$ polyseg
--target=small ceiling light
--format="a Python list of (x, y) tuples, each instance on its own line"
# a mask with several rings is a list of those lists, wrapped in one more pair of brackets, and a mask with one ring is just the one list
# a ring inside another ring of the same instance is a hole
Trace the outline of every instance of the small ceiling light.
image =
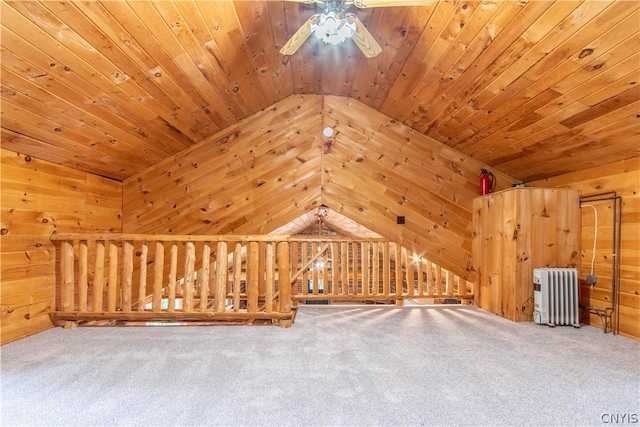
[(337, 45), (344, 42), (347, 38), (351, 38), (354, 34), (356, 30), (356, 26), (355, 22), (349, 23), (346, 19), (342, 17), (342, 14), (331, 11), (327, 13), (321, 13), (320, 16), (319, 23), (311, 25), (311, 31), (316, 37), (326, 43)]
[(328, 212), (328, 208), (327, 206), (323, 204), (318, 207), (317, 210), (316, 214), (315, 214), (319, 221), (321, 221), (327, 216)]
[(323, 135), (327, 138), (329, 138), (333, 136), (334, 132), (333, 128), (326, 126), (323, 130)]

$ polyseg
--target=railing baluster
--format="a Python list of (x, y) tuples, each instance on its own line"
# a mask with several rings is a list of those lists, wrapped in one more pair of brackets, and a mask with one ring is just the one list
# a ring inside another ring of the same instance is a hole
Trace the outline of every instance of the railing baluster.
[(266, 292), (265, 286), (266, 286), (265, 279), (266, 281), (265, 272), (266, 271), (265, 262), (266, 262), (265, 257), (266, 247), (265, 242), (260, 241), (262, 242), (258, 242), (258, 258), (259, 262), (258, 263), (259, 267), (258, 282), (258, 292), (259, 298), (264, 297)]
[(450, 270), (445, 270), (446, 274), (445, 279), (445, 286), (446, 284), (445, 293), (446, 295), (450, 295), (453, 294), (453, 281), (454, 277), (453, 272), (449, 271)]
[(433, 267), (431, 260), (427, 260), (426, 263), (426, 269), (427, 267), (426, 276), (426, 283), (427, 287), (426, 291), (426, 295), (429, 296), (433, 294), (433, 286), (434, 282)]
[[(307, 268), (300, 276), (302, 284), (302, 295), (309, 295), (309, 269)], [(302, 265), (306, 265), (309, 260), (309, 246), (312, 243), (306, 242), (300, 242), (302, 257)], [(299, 267), (302, 268), (302, 266)]]
[(242, 246), (240, 242), (237, 242), (235, 246), (233, 257), (233, 311), (237, 313), (240, 309), (241, 281), (242, 271)]
[(415, 262), (413, 258), (409, 258), (408, 250), (405, 250), (405, 254), (404, 256), (406, 273), (407, 293), (408, 297), (413, 297), (415, 294), (415, 287), (414, 264)]
[(82, 312), (87, 311), (88, 285), (88, 247), (87, 240), (79, 240), (79, 305), (78, 310)]
[(341, 279), (341, 284), (340, 295), (349, 295), (349, 270), (348, 255), (349, 257), (348, 242), (340, 242), (340, 257), (341, 261), (340, 265)]
[[(323, 250), (323, 257), (324, 263), (322, 267), (318, 273), (323, 277), (319, 283), (322, 283), (322, 294), (330, 293), (329, 284), (329, 277), (328, 256), (326, 260), (324, 257), (324, 253), (329, 250), (330, 244), (323, 241), (322, 246), (327, 249), (319, 249)], [(320, 245), (322, 243), (317, 243)]]
[(178, 259), (178, 247), (177, 242), (173, 242), (170, 251), (170, 261), (169, 284), (168, 307), (168, 312), (175, 312), (176, 294), (177, 279)]
[(247, 310), (249, 313), (253, 313), (257, 312), (259, 291), (258, 285), (259, 263), (259, 246), (257, 242), (253, 241), (249, 243), (248, 264), (247, 271), (248, 269), (247, 288)]
[(337, 297), (339, 289), (339, 264), (338, 262), (339, 258), (338, 247), (338, 242), (332, 242), (330, 246), (331, 272), (331, 294)]
[(383, 245), (383, 296), (390, 296), (390, 283), (391, 279), (390, 266), (390, 242), (384, 242)]
[(164, 266), (164, 245), (162, 241), (156, 241), (154, 272), (153, 292), (152, 303), (152, 311), (157, 313), (161, 311), (162, 305), (163, 280)]
[(138, 311), (145, 311), (145, 303), (147, 292), (147, 271), (148, 249), (148, 244), (146, 240), (141, 243), (140, 260), (140, 277), (138, 289)]
[(185, 288), (183, 296), (183, 310), (188, 313), (193, 312), (194, 283), (195, 259), (196, 259), (195, 252), (195, 244), (190, 241), (186, 242), (185, 257), (185, 273), (184, 282)]
[(199, 278), (200, 286), (200, 297), (199, 295), (200, 303), (199, 307), (201, 312), (206, 312), (208, 305), (208, 300), (210, 284), (211, 268), (211, 249), (210, 242), (205, 242), (203, 246), (202, 253), (202, 263), (201, 274)]
[(61, 307), (63, 312), (71, 312), (74, 308), (74, 287), (75, 283), (74, 274), (75, 269), (74, 262), (74, 252), (73, 241), (69, 240), (62, 243), (62, 256), (63, 254), (62, 262), (63, 284), (61, 296)]
[(266, 272), (265, 295), (265, 309), (268, 314), (273, 312), (274, 284), (274, 271), (275, 267), (274, 250), (273, 243), (270, 242), (266, 244), (265, 263)]
[[(288, 314), (291, 313), (291, 288), (290, 283), (291, 277), (289, 257), (289, 242), (279, 242), (277, 245), (278, 279), (280, 295), (279, 308), (280, 313)], [(284, 319), (280, 321), (280, 326), (285, 327), (290, 327), (292, 323), (292, 319)]]
[[(290, 242), (291, 266), (292, 271), (298, 271), (300, 264), (301, 266), (304, 262), (300, 263), (299, 256), (299, 242)], [(292, 285), (292, 293), (298, 294), (301, 290), (300, 284), (301, 280), (299, 276), (298, 278)], [(291, 303), (296, 306), (300, 303), (296, 300)]]
[[(313, 264), (312, 285), (312, 291), (313, 295), (319, 295), (319, 285), (318, 285), (320, 278), (319, 274), (318, 263), (317, 262)], [(311, 244), (311, 255), (313, 256), (317, 254), (319, 249), (320, 243), (315, 242)]]
[(216, 312), (224, 312), (226, 308), (227, 285), (228, 273), (227, 243), (222, 241), (217, 243), (216, 256), (216, 277), (214, 286), (215, 288), (214, 304)]
[(125, 240), (123, 243), (123, 247), (122, 284), (122, 311), (127, 312), (131, 312), (132, 304), (133, 263), (133, 257), (134, 249), (133, 242), (129, 240)]
[(371, 244), (372, 248), (372, 294), (375, 296), (379, 295), (379, 269), (380, 271), (379, 264), (379, 246), (378, 242), (374, 242)]
[(396, 286), (395, 290), (395, 294), (399, 297), (403, 295), (403, 287), (402, 280), (403, 282), (402, 267), (402, 258), (401, 249), (400, 245), (396, 244), (395, 247), (395, 282)]
[(108, 312), (115, 312), (117, 307), (118, 301), (118, 248), (117, 241), (113, 240), (109, 240), (109, 268), (108, 291)]
[(359, 264), (358, 262), (359, 246), (357, 242), (353, 242), (352, 245), (352, 291), (351, 295), (358, 295), (358, 291), (359, 287), (358, 283), (359, 279)]
[(424, 289), (423, 268), (423, 259), (421, 258), (420, 257), (417, 263), (417, 267), (418, 289), (418, 294), (420, 297), (424, 296)]
[(104, 241), (96, 240), (94, 273), (92, 301), (92, 312), (98, 312), (102, 311), (103, 299), (104, 273), (105, 249)]
[(370, 294), (369, 289), (370, 285), (369, 280), (370, 275), (369, 274), (369, 242), (361, 242), (361, 258), (362, 280), (362, 295), (367, 296)]

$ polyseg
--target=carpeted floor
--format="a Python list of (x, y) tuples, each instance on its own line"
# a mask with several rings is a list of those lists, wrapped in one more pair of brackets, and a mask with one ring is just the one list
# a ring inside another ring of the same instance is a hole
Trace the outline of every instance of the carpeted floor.
[(469, 306), (409, 307), (353, 306), (302, 306), (291, 329), (268, 326), (117, 327), (64, 330), (59, 328), (1, 347), (2, 426), (27, 425), (147, 425), (408, 425), (602, 425), (624, 420), (637, 422), (640, 410), (640, 342), (603, 333), (597, 328), (546, 327), (529, 323), (514, 323)]

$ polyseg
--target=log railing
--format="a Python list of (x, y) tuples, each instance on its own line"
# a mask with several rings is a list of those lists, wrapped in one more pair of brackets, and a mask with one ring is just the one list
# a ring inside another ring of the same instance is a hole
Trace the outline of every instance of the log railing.
[(332, 240), (308, 239), (297, 241), (291, 239), (292, 279), (292, 298), (295, 302), (312, 300), (402, 302), (407, 299), (428, 302), (445, 299), (473, 300), (473, 284), (424, 258), (415, 256), (405, 249), (391, 242), (382, 240)]
[(291, 326), (293, 318), (292, 305), (311, 300), (401, 302), (407, 299), (473, 299), (473, 285), (423, 258), (415, 258), (400, 246), (383, 240), (365, 240), (268, 236), (194, 236), (121, 234), (105, 235), (52, 235), (52, 241), (57, 242), (59, 266), (56, 309), (51, 315), (53, 319), (74, 322), (85, 320), (183, 321), (196, 320), (247, 320), (266, 319), (285, 327)]

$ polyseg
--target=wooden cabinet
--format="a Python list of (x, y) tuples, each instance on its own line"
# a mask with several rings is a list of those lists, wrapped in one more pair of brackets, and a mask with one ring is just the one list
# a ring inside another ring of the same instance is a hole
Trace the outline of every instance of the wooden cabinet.
[(580, 262), (581, 216), (578, 191), (570, 190), (519, 187), (505, 190), (476, 198), (473, 203), (473, 264), (476, 275), (476, 289), (474, 303), (481, 308), (514, 321), (532, 321), (533, 304), (532, 297), (533, 293), (532, 276), (534, 267), (578, 267)]

